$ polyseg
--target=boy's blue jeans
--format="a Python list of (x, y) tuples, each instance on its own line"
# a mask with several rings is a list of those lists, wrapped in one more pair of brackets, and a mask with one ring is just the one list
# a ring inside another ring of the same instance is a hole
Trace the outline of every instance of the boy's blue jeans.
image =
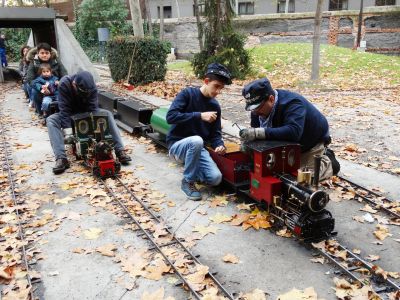
[(23, 89), (25, 93), (28, 97), (28, 102), (30, 101), (31, 97), (31, 88), (27, 82), (24, 82), (23, 85)]
[[(48, 130), (49, 137), (50, 141), (56, 160), (62, 158), (66, 159), (67, 157), (65, 151), (64, 138), (61, 126), (61, 121), (59, 115), (59, 113), (55, 113), (48, 117), (46, 123)], [(110, 132), (113, 138), (115, 151), (117, 152), (123, 149), (123, 144), (121, 136), (118, 128), (115, 122), (113, 115), (109, 111), (102, 109), (98, 109), (97, 111), (107, 112), (108, 116), (108, 120)]]
[(5, 48), (0, 48), (0, 57), (1, 63), (3, 67), (7, 67), (8, 65), (6, 56), (6, 52)]
[(44, 96), (42, 102), (41, 110), (44, 112), (46, 112), (48, 115), (49, 109), (49, 107), (52, 102), (56, 100), (56, 96)]
[(200, 181), (210, 185), (216, 186), (222, 181), (222, 174), (208, 152), (204, 147), (203, 139), (199, 136), (191, 136), (175, 142), (169, 149), (169, 156), (180, 162), (184, 163), (184, 168), (183, 177), (188, 182)]
[(36, 113), (41, 114), (42, 114), (42, 108), (41, 110), (42, 104), (42, 102), (43, 98), (41, 93), (34, 88), (31, 88), (31, 99), (35, 105), (35, 107)]

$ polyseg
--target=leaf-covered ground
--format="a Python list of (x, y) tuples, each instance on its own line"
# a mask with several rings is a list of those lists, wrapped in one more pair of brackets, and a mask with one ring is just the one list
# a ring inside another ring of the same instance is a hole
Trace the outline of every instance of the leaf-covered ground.
[[(311, 66), (311, 44), (277, 44), (265, 45), (249, 49), (253, 59), (253, 69), (252, 74), (246, 81), (235, 81), (232, 85), (227, 87), (218, 98), (222, 107), (223, 118), (245, 125), (249, 125), (249, 118), (248, 113), (244, 111), (244, 101), (241, 95), (241, 91), (244, 85), (255, 78), (268, 77), (271, 81), (274, 88), (289, 89), (302, 94), (318, 107), (327, 117), (330, 125), (333, 142), (331, 146), (336, 152), (339, 157), (376, 169), (393, 174), (400, 174), (400, 57), (356, 52), (349, 49), (332, 46), (323, 45), (321, 49), (321, 61), (320, 82), (314, 85), (309, 82)], [(181, 89), (189, 85), (201, 85), (201, 81), (193, 77), (189, 62), (182, 61), (170, 64), (165, 82), (157, 82), (142, 86), (135, 87), (134, 93), (141, 92), (172, 100)], [(124, 90), (118, 85), (113, 88), (119, 92)]]

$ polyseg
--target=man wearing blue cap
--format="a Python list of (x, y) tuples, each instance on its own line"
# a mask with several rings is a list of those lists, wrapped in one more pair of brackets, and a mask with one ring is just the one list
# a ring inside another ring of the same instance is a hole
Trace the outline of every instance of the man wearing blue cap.
[(110, 131), (114, 142), (116, 155), (122, 164), (128, 164), (131, 159), (124, 150), (122, 140), (118, 129), (112, 114), (108, 111), (98, 108), (98, 97), (97, 88), (92, 75), (86, 70), (70, 76), (64, 76), (59, 83), (59, 91), (58, 104), (60, 112), (54, 114), (47, 118), (47, 126), (51, 144), (56, 160), (56, 164), (53, 168), (53, 173), (58, 174), (62, 173), (70, 166), (65, 151), (64, 140), (72, 139), (71, 116), (78, 113), (100, 111), (107, 112)]
[(226, 150), (222, 139), (221, 120), (221, 108), (215, 97), (219, 94), (226, 84), (231, 84), (231, 75), (227, 68), (220, 64), (216, 63), (208, 65), (203, 84), (200, 88), (196, 87), (188, 87), (181, 91), (176, 97), (170, 107), (166, 117), (167, 122), (172, 125), (167, 136), (167, 142), (169, 150), (169, 155), (179, 161), (184, 163), (184, 170), (181, 185), (182, 190), (190, 200), (201, 200), (202, 196), (195, 186), (195, 181), (200, 181), (213, 186), (218, 185), (222, 179), (222, 175), (217, 166), (206, 149), (204, 148), (204, 144), (209, 144), (218, 154), (224, 154)]
[(267, 78), (254, 80), (243, 88), (242, 94), (246, 101), (246, 110), (251, 112), (251, 128), (243, 129), (240, 132), (240, 137), (246, 141), (252, 141), (257, 139), (278, 140), (296, 142), (300, 144), (302, 152), (301, 161), (301, 166), (306, 167), (313, 168), (314, 164), (314, 155), (322, 155), (320, 174), (320, 180), (326, 179), (339, 172), (340, 166), (332, 150), (325, 147), (330, 143), (329, 125), (326, 118), (318, 109), (305, 98), (297, 93), (285, 90), (274, 90)]

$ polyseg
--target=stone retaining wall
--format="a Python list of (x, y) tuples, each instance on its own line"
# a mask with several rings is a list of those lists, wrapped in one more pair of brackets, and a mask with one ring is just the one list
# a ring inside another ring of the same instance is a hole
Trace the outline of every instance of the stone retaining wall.
[[(314, 13), (294, 13), (288, 15), (280, 14), (244, 16), (234, 20), (234, 26), (248, 37), (251, 45), (259, 44), (285, 42), (312, 42), (314, 23)], [(373, 7), (365, 9), (363, 17), (362, 32), (362, 39), (366, 41), (367, 47), (366, 51), (396, 55), (400, 55), (400, 6), (393, 7)], [(350, 48), (355, 48), (358, 26), (358, 11), (337, 11), (323, 13), (321, 42), (327, 44)], [(165, 38), (170, 41), (176, 49), (177, 57), (189, 57), (199, 51), (196, 22), (194, 18), (182, 18), (178, 19), (170, 19), (165, 21)]]

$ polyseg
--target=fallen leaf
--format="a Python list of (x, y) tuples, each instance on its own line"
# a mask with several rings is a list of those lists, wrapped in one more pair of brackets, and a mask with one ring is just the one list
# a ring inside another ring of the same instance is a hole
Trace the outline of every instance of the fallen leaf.
[(239, 258), (232, 254), (229, 253), (227, 254), (223, 257), (223, 261), (226, 262), (232, 263), (235, 264), (239, 263)]
[(218, 224), (220, 223), (227, 222), (232, 220), (232, 217), (226, 215), (220, 214), (222, 213), (217, 213), (217, 214), (211, 217), (208, 218), (213, 222)]
[(246, 210), (251, 211), (251, 206), (255, 204), (248, 204), (242, 203), (236, 206), (236, 208), (238, 208), (240, 210)]
[(293, 288), (295, 289), (293, 289), (289, 292), (285, 294), (281, 295), (278, 296), (278, 300), (304, 300), (308, 299), (313, 300), (317, 300), (317, 294), (314, 289), (315, 288), (310, 287), (308, 289), (307, 287), (304, 291)]
[(256, 289), (252, 291), (252, 292), (244, 294), (242, 298), (245, 300), (265, 300), (267, 299), (265, 293), (265, 292), (260, 289)]
[(323, 257), (317, 257), (319, 258), (314, 258), (310, 259), (312, 262), (324, 264), (325, 262), (325, 258)]
[(54, 202), (56, 204), (68, 204), (69, 202), (75, 200), (72, 197), (68, 196), (66, 197), (65, 197), (61, 199), (55, 199)]
[(116, 256), (115, 255), (114, 249), (115, 250), (117, 249), (116, 245), (110, 243), (96, 248), (96, 251), (105, 256), (112, 257)]
[(100, 235), (102, 231), (100, 228), (89, 228), (89, 229), (84, 231), (85, 238), (90, 240), (93, 239), (97, 239)]
[(375, 261), (380, 259), (380, 256), (376, 255), (368, 255), (366, 258), (366, 259), (371, 261)]
[(199, 232), (202, 236), (203, 237), (210, 233), (215, 234), (217, 233), (218, 228), (217, 228), (213, 226), (206, 226), (198, 225), (191, 231), (195, 232)]
[(373, 232), (376, 237), (380, 240), (384, 240), (387, 237), (392, 235), (389, 232), (389, 231), (388, 227), (380, 224), (377, 224), (376, 226), (377, 230)]

